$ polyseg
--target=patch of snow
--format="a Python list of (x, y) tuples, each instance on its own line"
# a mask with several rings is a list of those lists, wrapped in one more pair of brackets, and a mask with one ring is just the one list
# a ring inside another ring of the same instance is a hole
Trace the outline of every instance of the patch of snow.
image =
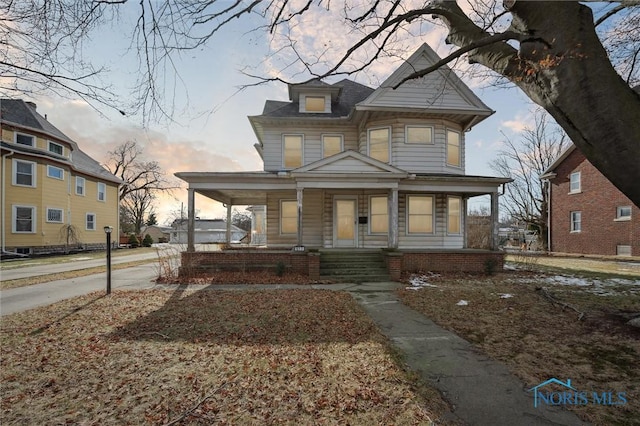
[(500, 298), (503, 299), (511, 298), (514, 296), (511, 294), (505, 293), (507, 294), (499, 294)]
[(574, 286), (590, 286), (594, 284), (590, 282), (587, 279), (583, 278), (569, 276), (565, 276), (555, 275), (557, 276), (548, 277), (544, 280), (550, 284), (554, 284)]
[[(438, 286), (431, 284), (426, 280), (430, 278), (425, 275), (412, 275), (410, 279), (410, 283), (412, 287), (407, 287), (407, 289), (414, 289), (416, 290), (421, 288), (428, 287), (437, 288)], [(434, 274), (430, 277), (439, 276)]]
[(503, 267), (504, 270), (514, 271), (518, 269), (516, 265), (508, 262), (505, 262), (504, 266)]
[(74, 261), (90, 260), (93, 258), (89, 257), (81, 257), (72, 259)]
[(460, 306), (466, 306), (470, 303), (469, 302), (465, 300), (461, 300), (455, 305)]

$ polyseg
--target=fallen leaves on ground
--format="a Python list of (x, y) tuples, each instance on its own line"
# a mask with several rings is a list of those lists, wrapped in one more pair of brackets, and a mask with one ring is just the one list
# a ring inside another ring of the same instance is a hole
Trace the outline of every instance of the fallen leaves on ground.
[(1, 329), (2, 424), (315, 424), (429, 424), (427, 404), (393, 360), (381, 335), (348, 294), (320, 290), (222, 291), (200, 290), (179, 286), (173, 291), (153, 291), (115, 292), (110, 296), (89, 295), (3, 318)]
[(309, 279), (308, 275), (289, 273), (278, 275), (274, 271), (265, 270), (258, 270), (249, 272), (235, 271), (225, 271), (206, 273), (184, 277), (160, 277), (157, 281), (158, 283), (173, 284), (212, 284), (216, 285), (237, 284), (300, 284), (304, 285), (317, 283), (317, 281)]
[[(626, 392), (628, 404), (616, 406), (599, 405), (567, 406), (585, 420), (595, 424), (640, 424), (640, 330), (624, 324), (627, 319), (617, 314), (627, 312), (640, 312), (640, 297), (635, 286), (610, 279), (605, 293), (594, 292), (594, 285), (554, 285), (545, 275), (522, 272), (506, 272), (493, 276), (453, 275), (414, 277), (406, 277), (406, 283), (423, 283), (399, 291), (404, 303), (474, 344), (491, 357), (506, 363), (512, 371), (524, 381), (527, 389), (553, 377), (563, 380), (569, 378), (578, 390)], [(538, 289), (546, 286), (545, 290), (559, 302), (553, 304)], [(461, 300), (470, 301), (465, 306), (457, 306)], [(585, 314), (580, 321), (576, 310)], [(567, 309), (567, 304), (577, 309)]]

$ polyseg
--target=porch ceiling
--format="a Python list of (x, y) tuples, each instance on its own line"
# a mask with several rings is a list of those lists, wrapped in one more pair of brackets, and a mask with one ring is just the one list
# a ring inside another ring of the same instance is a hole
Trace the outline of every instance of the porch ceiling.
[(230, 205), (262, 205), (266, 204), (267, 199), (266, 195), (268, 191), (260, 190), (223, 190), (201, 189), (196, 189), (195, 192), (201, 195), (219, 202)]

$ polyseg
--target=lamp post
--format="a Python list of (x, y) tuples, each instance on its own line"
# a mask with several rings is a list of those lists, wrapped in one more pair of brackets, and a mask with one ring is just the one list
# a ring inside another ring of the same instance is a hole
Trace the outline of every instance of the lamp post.
[(110, 226), (106, 226), (103, 228), (106, 235), (107, 253), (107, 282), (106, 293), (108, 296), (111, 292), (111, 235), (113, 228)]

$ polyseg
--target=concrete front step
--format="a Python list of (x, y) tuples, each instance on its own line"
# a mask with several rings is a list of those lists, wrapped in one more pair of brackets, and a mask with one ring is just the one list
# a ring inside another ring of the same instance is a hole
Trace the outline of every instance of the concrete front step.
[(363, 250), (333, 251), (321, 252), (320, 261), (320, 278), (331, 280), (337, 282), (377, 282), (389, 280), (389, 275), (384, 262), (383, 254), (378, 250), (373, 250), (367, 251)]

